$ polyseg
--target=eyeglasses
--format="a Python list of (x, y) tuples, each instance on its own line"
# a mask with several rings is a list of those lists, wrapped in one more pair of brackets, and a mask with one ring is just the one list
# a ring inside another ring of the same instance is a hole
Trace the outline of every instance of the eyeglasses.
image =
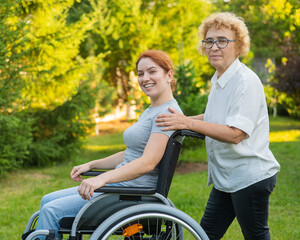
[(215, 41), (210, 39), (208, 40), (202, 40), (202, 44), (204, 48), (209, 49), (211, 49), (212, 48), (215, 43), (219, 49), (223, 49), (226, 48), (229, 43), (229, 42), (233, 42), (236, 40), (230, 40), (226, 38), (220, 38)]

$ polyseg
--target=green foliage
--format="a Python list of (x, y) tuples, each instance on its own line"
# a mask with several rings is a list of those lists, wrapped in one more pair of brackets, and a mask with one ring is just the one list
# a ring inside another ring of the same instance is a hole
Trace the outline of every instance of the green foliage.
[(152, 48), (164, 50), (169, 53), (172, 59), (175, 64), (181, 64), (181, 59), (187, 59), (193, 62), (198, 80), (204, 82), (210, 79), (214, 70), (209, 63), (206, 56), (200, 55), (197, 50), (197, 47), (199, 40), (197, 35), (198, 27), (201, 23), (211, 12), (213, 5), (210, 1), (200, 0), (174, 0), (157, 1), (147, 0), (143, 0), (143, 4), (142, 7), (143, 11), (151, 13), (154, 17), (154, 18), (158, 23), (156, 35), (160, 39), (152, 42), (151, 47)]
[[(32, 1), (1, 1), (0, 36), (1, 36), (0, 51), (1, 55), (0, 60), (0, 113), (1, 131), (2, 135), (0, 139), (0, 174), (7, 170), (19, 167), (23, 164), (27, 166), (34, 165), (40, 166), (68, 159), (74, 151), (82, 145), (82, 139), (86, 136), (91, 125), (90, 114), (90, 109), (94, 107), (98, 89), (95, 85), (95, 80), (89, 75), (98, 59), (97, 57), (90, 57), (83, 59), (78, 55), (81, 43), (85, 38), (85, 33), (91, 26), (91, 21), (83, 15), (76, 23), (68, 23), (66, 19), (68, 10), (74, 2), (73, 0), (65, 1), (45, 1), (36, 0)], [(94, 87), (89, 87), (88, 80)]]
[(101, 117), (102, 117), (111, 112), (116, 104), (117, 99), (117, 95), (115, 90), (113, 87), (109, 86), (107, 82), (102, 81), (98, 83), (99, 90), (98, 95), (96, 99), (96, 113)]
[(273, 112), (273, 116), (280, 115), (289, 115), (296, 118), (300, 118), (299, 110), (300, 102), (300, 78), (298, 68), (300, 62), (299, 53), (299, 49), (297, 45), (290, 43), (292, 42), (287, 41), (283, 47), (284, 57), (282, 57), (281, 62), (276, 68), (275, 65), (269, 58), (265, 67), (268, 68), (269, 74), (268, 81), (268, 85), (264, 86), (268, 107), (273, 110), (269, 112)]
[(87, 39), (82, 43), (80, 55), (84, 57), (92, 55), (97, 56), (101, 53), (103, 61), (103, 79), (117, 90), (119, 98), (127, 102), (129, 97), (131, 88), (130, 77), (130, 72), (135, 69), (135, 63), (139, 53), (149, 48), (149, 44), (155, 37), (156, 25), (151, 14), (140, 12), (141, 1), (116, 0), (112, 1), (107, 0), (103, 1), (97, 1), (91, 0), (89, 1), (84, 1), (80, 4), (74, 5), (72, 9), (72, 19), (76, 20), (84, 10), (88, 12), (88, 17), (94, 23), (91, 29), (87, 34)]
[(195, 68), (192, 62), (188, 62), (187, 64), (180, 64), (175, 70), (175, 76), (174, 76), (177, 81), (176, 85), (176, 89), (174, 93), (174, 97), (178, 100), (179, 104), (185, 115), (189, 116), (194, 115), (198, 115), (204, 112), (207, 101), (207, 94), (202, 92), (203, 86), (201, 88), (196, 80)]
[(218, 0), (216, 3), (216, 10), (227, 11), (231, 11), (244, 18), (250, 32), (251, 44), (251, 49), (254, 53), (255, 57), (260, 57), (275, 58), (275, 64), (278, 66), (276, 72), (276, 78), (272, 69), (268, 80), (269, 84), (275, 88), (275, 90), (270, 90), (266, 93), (270, 107), (276, 116), (276, 109), (283, 106), (293, 116), (299, 117), (299, 72), (297, 68), (299, 65), (300, 18), (299, 1), (295, 0), (257, 0), (235, 1), (228, 1)]
[(197, 66), (201, 75), (205, 75), (206, 71), (201, 70), (208, 67), (206, 58), (200, 56), (195, 50), (198, 41), (197, 36), (197, 27), (203, 18), (207, 16), (212, 4), (202, 1), (194, 0), (187, 2), (183, 0), (151, 1), (147, 0), (129, 1), (124, 0), (104, 1), (85, 0), (75, 4), (70, 10), (69, 21), (77, 21), (84, 12), (93, 21), (94, 19), (93, 27), (87, 34), (86, 40), (82, 43), (80, 52), (81, 56), (86, 57), (91, 55), (98, 56), (99, 53), (103, 54), (103, 64), (104, 70), (102, 79), (106, 81), (118, 91), (118, 95), (123, 101), (127, 102), (132, 100), (132, 89), (135, 87), (130, 74), (135, 68), (135, 63), (139, 54), (140, 53), (151, 48), (160, 49), (167, 51), (176, 63), (178, 61), (177, 46), (181, 43), (185, 45), (185, 56), (189, 59), (197, 59)]
[(286, 98), (286, 94), (280, 92), (269, 84), (266, 85), (264, 85), (264, 90), (266, 98), (268, 109), (269, 114), (272, 114), (274, 118), (275, 117), (278, 115), (281, 116), (287, 116), (289, 115), (286, 109), (283, 105), (287, 100)]
[(23, 75), (28, 67), (26, 60), (26, 53), (23, 49), (24, 44), (28, 43), (28, 38), (26, 38), (26, 20), (19, 19), (17, 17), (20, 13), (19, 5), (21, 1), (1, 1), (0, 16), (0, 101), (0, 175), (4, 174), (7, 171), (21, 166), (22, 162), (29, 155), (28, 148), (32, 138), (31, 129), (32, 120), (28, 119), (24, 119), (20, 112), (27, 104), (27, 102), (23, 95), (23, 91), (27, 86)]
[[(227, 4), (222, 0), (213, 2), (202, 0), (167, 0), (163, 1), (141, 0), (134, 1), (118, 0), (74, 0), (58, 1), (52, 0), (8, 1), (0, 0), (0, 93), (1, 137), (0, 160), (12, 163), (11, 167), (20, 165), (22, 161), (26, 164), (42, 165), (67, 159), (73, 150), (80, 146), (82, 138), (87, 135), (90, 124), (89, 117), (96, 112), (101, 116), (111, 111), (117, 103), (136, 104), (139, 111), (148, 103), (146, 97), (140, 92), (133, 74), (137, 57), (140, 52), (153, 48), (167, 51), (179, 68), (178, 90), (175, 94), (182, 108), (187, 115), (194, 115), (203, 112), (207, 98), (206, 94), (208, 87), (207, 81), (212, 75), (214, 70), (208, 62), (206, 56), (200, 56), (196, 49), (198, 41), (197, 28), (203, 19), (210, 14), (214, 5), (220, 10), (233, 11), (245, 18), (251, 34), (254, 55), (275, 56), (278, 64), (287, 57), (287, 65), (281, 66), (284, 75), (275, 78), (284, 80), (291, 71), (285, 68), (291, 63), (292, 55), (283, 55), (284, 51), (278, 46), (283, 45), (285, 39), (291, 39), (292, 44), (299, 42), (299, 27), (300, 23), (299, 2), (295, 0), (263, 0), (231, 1)], [(286, 107), (290, 114), (300, 112), (294, 107), (299, 105), (289, 93), (280, 93), (280, 96), (271, 95), (279, 104)], [(194, 63), (184, 65), (179, 61), (184, 58)], [(87, 80), (92, 87), (85, 88)], [(96, 108), (92, 111), (93, 106), (96, 100)]]
[(288, 38), (292, 38), (294, 43), (299, 43), (300, 39), (299, 28), (300, 24), (299, 1), (297, 0), (254, 0), (230, 1), (216, 0), (216, 11), (231, 11), (244, 18), (245, 22), (249, 29), (251, 40), (251, 47), (256, 56), (279, 57), (282, 55), (282, 50), (278, 47), (284, 44), (284, 39)]
[[(0, 179), (0, 204), (1, 208), (0, 215), (0, 239), (5, 240), (18, 239), (23, 232), (26, 224), (30, 216), (39, 209), (41, 197), (50, 192), (78, 185), (71, 180), (69, 174), (72, 168), (72, 164), (68, 163), (64, 163), (57, 166), (40, 169), (23, 169), (15, 172), (10, 175)], [(300, 186), (294, 183), (299, 182), (299, 173), (300, 169), (299, 160), (300, 151), (299, 144), (300, 138), (296, 140), (287, 142), (271, 142), (270, 145), (272, 151), (281, 165), (281, 170), (278, 175), (277, 184), (270, 198), (270, 204), (269, 223), (272, 239), (276, 240), (289, 239), (299, 239), (300, 212), (299, 199)], [(177, 208), (185, 212), (199, 222), (203, 214), (211, 187), (206, 187), (207, 179), (207, 171), (201, 172), (182, 174), (176, 173), (173, 179), (169, 195), (170, 198)], [(75, 164), (80, 164), (122, 150), (119, 146), (123, 142), (121, 132), (88, 138), (86, 148), (79, 152), (76, 158), (74, 158)], [(281, 131), (286, 131), (290, 132), (296, 129), (300, 130), (300, 121), (289, 118), (279, 118), (270, 118), (271, 131), (277, 134)], [(230, 240), (235, 239), (243, 239), (241, 231), (236, 219), (226, 233), (224, 239)], [(98, 146), (102, 146), (101, 150), (93, 148)], [(102, 149), (110, 149), (106, 152)]]
[(29, 86), (26, 91), (32, 102), (31, 106), (37, 108), (52, 109), (62, 104), (78, 91), (78, 87), (82, 81), (86, 80), (87, 74), (93, 65), (91, 64), (98, 59), (91, 58), (84, 60), (78, 57), (81, 42), (85, 40), (85, 32), (91, 28), (91, 22), (86, 16), (82, 16), (76, 23), (67, 23), (68, 10), (74, 2), (74, 0), (60, 1), (46, 0), (48, 1), (34, 0), (34, 1), (24, 1), (24, 15), (30, 16), (29, 32), (28, 37), (31, 41), (26, 46), (30, 51), (27, 56), (31, 64), (31, 68), (27, 70), (26, 80)]
[(31, 128), (31, 122), (27, 119), (23, 119), (19, 116), (5, 115), (0, 112), (0, 124), (1, 128), (0, 143), (1, 148), (0, 151), (0, 175), (4, 174), (9, 170), (22, 166), (23, 160), (27, 158), (29, 154), (28, 147), (31, 143), (32, 139)]
[(298, 44), (294, 44), (289, 41), (286, 41), (284, 46), (282, 46), (283, 52), (284, 58), (283, 56), (281, 63), (277, 67), (275, 71), (275, 75), (274, 79), (270, 84), (279, 91), (284, 92), (287, 96), (283, 104), (286, 105), (291, 115), (300, 118), (300, 75), (299, 71), (300, 61), (300, 50)]
[(21, 12), (18, 8), (19, 1), (5, 1), (0, 8), (0, 40), (1, 38), (0, 47), (0, 112), (7, 114), (15, 112), (24, 107), (25, 102), (22, 98), (22, 91), (27, 86), (22, 75), (28, 66), (26, 62), (26, 53), (23, 49), (24, 44), (28, 43), (29, 39), (26, 36), (26, 20), (19, 20), (17, 16)]
[[(175, 70), (175, 78), (177, 81), (176, 87), (176, 91), (174, 92), (174, 96), (177, 100), (182, 110), (186, 116), (190, 116), (197, 115), (204, 113), (205, 108), (208, 100), (208, 94), (202, 91), (204, 87), (201, 88), (196, 80), (196, 76), (194, 66), (192, 62), (188, 62), (187, 64), (181, 63)], [(182, 153), (184, 153), (184, 150), (191, 149), (198, 147), (202, 144), (199, 140), (191, 138), (187, 138), (183, 143), (182, 149), (183, 149)]]
[(41, 166), (66, 160), (82, 145), (82, 139), (86, 136), (91, 125), (90, 109), (95, 106), (95, 101), (97, 88), (90, 88), (88, 81), (95, 86), (95, 80), (91, 73), (95, 64), (100, 59), (92, 56), (84, 59), (79, 56), (80, 48), (81, 43), (85, 40), (85, 33), (91, 29), (92, 21), (83, 14), (77, 22), (71, 22), (67, 21), (68, 11), (74, 3), (74, 0), (62, 1), (55, 1), (49, 0), (45, 1), (35, 0), (23, 3), (24, 15), (30, 15), (29, 34), (30, 42), (25, 47), (31, 50), (27, 56), (29, 58), (32, 65), (27, 71), (26, 80), (29, 86), (25, 92), (30, 98), (31, 104), (26, 111), (26, 116), (34, 119), (33, 129), (33, 141), (29, 147), (30, 155), (24, 164), (29, 166), (32, 165)]
[(30, 113), (27, 114), (37, 120), (34, 124), (33, 141), (30, 147), (30, 156), (26, 162), (26, 165), (42, 166), (52, 164), (66, 160), (69, 160), (77, 150), (81, 147), (83, 138), (87, 135), (87, 131), (93, 124), (89, 115), (90, 109), (94, 107), (95, 103), (95, 95), (98, 89), (91, 89), (89, 84), (83, 84), (78, 91), (72, 98), (53, 110), (41, 109), (35, 109)]
[(152, 13), (155, 18), (158, 22), (158, 30), (157, 34), (159, 38), (159, 42), (152, 42), (152, 48), (159, 48), (167, 51), (175, 62), (179, 62), (181, 56), (179, 56), (177, 51), (178, 45), (184, 46), (184, 58), (192, 60), (193, 62), (200, 61), (196, 48), (198, 41), (197, 32), (197, 28), (201, 23), (201, 21), (209, 15), (212, 7), (212, 5), (209, 1), (189, 0), (191, 1), (181, 0), (172, 0), (158, 1), (144, 0), (142, 6), (143, 11)]

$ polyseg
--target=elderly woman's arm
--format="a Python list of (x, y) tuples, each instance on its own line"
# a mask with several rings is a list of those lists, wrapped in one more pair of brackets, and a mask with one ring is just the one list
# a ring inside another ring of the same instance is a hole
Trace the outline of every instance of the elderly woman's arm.
[(230, 127), (226, 125), (212, 123), (199, 120), (195, 120), (191, 119), (187, 124), (187, 129), (188, 129), (201, 133), (214, 139), (219, 141), (233, 144), (237, 144), (239, 143), (247, 137), (246, 133), (239, 129), (234, 127)]
[(152, 133), (148, 141), (142, 156), (121, 167), (104, 173), (95, 177), (83, 180), (79, 187), (78, 191), (82, 198), (86, 199), (90, 199), (90, 196), (93, 196), (93, 192), (97, 189), (109, 183), (115, 183), (122, 182), (134, 179), (146, 174), (147, 173), (152, 171), (162, 158), (169, 138), (168, 136), (161, 133)]
[(204, 114), (200, 114), (200, 115), (193, 116), (189, 116), (190, 119), (198, 120), (202, 120), (203, 122), (204, 118)]
[(203, 121), (203, 114), (196, 117), (187, 117), (175, 111), (175, 110), (171, 108), (169, 109), (172, 114), (162, 114), (157, 117), (156, 121), (158, 126), (164, 126), (163, 130), (168, 130), (187, 129), (192, 130), (196, 132), (201, 133), (207, 136), (222, 142), (237, 144), (247, 137), (246, 133), (239, 129), (234, 127), (230, 127), (226, 125), (212, 123)]

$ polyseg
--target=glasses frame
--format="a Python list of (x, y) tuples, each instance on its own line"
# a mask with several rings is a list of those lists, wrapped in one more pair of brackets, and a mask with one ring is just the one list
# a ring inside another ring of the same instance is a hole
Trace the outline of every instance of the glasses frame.
[(214, 41), (215, 40), (208, 40), (210, 41), (213, 43), (211, 47), (206, 47), (205, 45), (207, 41), (207, 40), (202, 40), (202, 46), (206, 49), (211, 49), (215, 43), (216, 45), (219, 49), (223, 49), (227, 47), (230, 41), (231, 42), (235, 42), (235, 40), (231, 40), (226, 38), (222, 38), (222, 40), (226, 40), (227, 42), (226, 46), (222, 47), (219, 46), (217, 42), (221, 39), (219, 39)]

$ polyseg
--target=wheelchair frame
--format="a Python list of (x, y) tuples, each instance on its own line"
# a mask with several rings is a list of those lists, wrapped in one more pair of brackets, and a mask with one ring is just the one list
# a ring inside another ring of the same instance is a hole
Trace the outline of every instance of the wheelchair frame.
[[(168, 142), (162, 159), (159, 164), (158, 182), (155, 188), (135, 187), (128, 187), (106, 186), (98, 189), (94, 192), (102, 192), (103, 194), (99, 195), (87, 202), (78, 213), (75, 218), (64, 218), (60, 221), (61, 227), (58, 233), (65, 234), (69, 234), (69, 240), (78, 240), (83, 239), (83, 235), (91, 235), (91, 239), (112, 239), (107, 237), (124, 224), (128, 224), (132, 221), (138, 221), (139, 217), (143, 219), (147, 219), (142, 221), (154, 221), (149, 219), (159, 219), (160, 222), (170, 222), (174, 225), (165, 227), (173, 230), (168, 230), (169, 236), (165, 233), (156, 239), (183, 239), (183, 228), (188, 229), (184, 231), (189, 233), (196, 239), (208, 239), (205, 233), (197, 222), (193, 220), (190, 216), (175, 208), (174, 204), (167, 198), (171, 183), (176, 167), (181, 147), (182, 140), (185, 136), (204, 139), (204, 135), (188, 130), (178, 130), (173, 133)], [(48, 239), (53, 239), (54, 233), (50, 230), (37, 230), (29, 234), (25, 239), (30, 240), (34, 239), (37, 235), (44, 235), (49, 236)], [(32, 215), (27, 224), (24, 233), (29, 232), (32, 228), (39, 215), (39, 211)], [(90, 171), (82, 175), (87, 176), (96, 176), (104, 171)], [(133, 238), (121, 238), (124, 239), (153, 239), (151, 238), (138, 238), (133, 236)], [(175, 234), (175, 238), (170, 235)]]

